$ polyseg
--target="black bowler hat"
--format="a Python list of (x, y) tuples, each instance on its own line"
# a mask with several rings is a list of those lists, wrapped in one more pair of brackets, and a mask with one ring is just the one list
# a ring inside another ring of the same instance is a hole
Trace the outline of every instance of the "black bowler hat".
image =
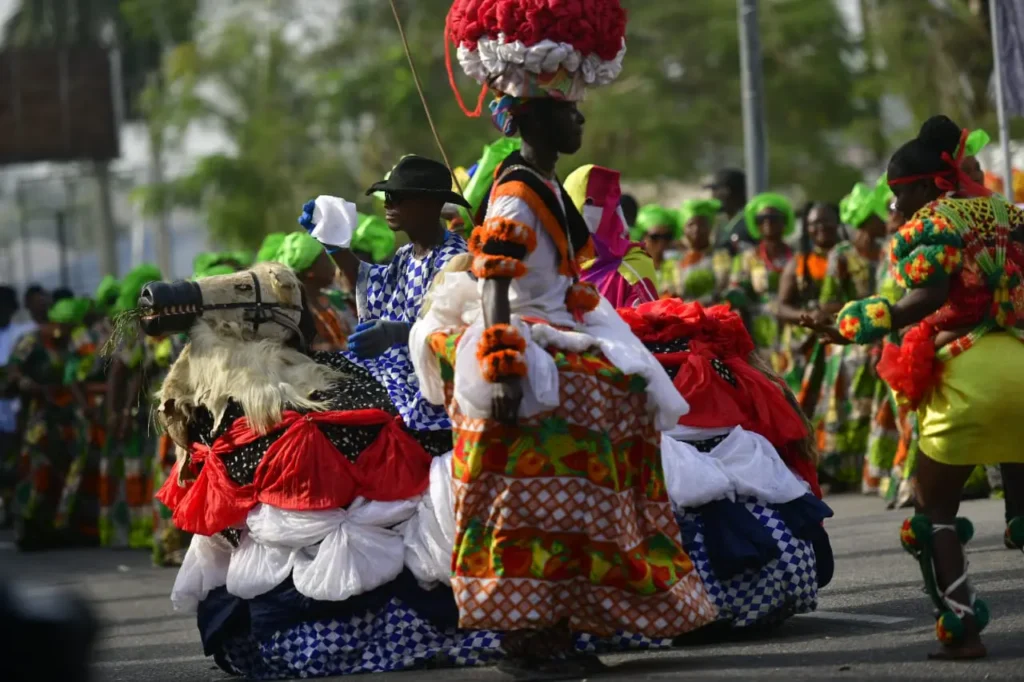
[(419, 156), (411, 155), (401, 159), (386, 180), (375, 183), (365, 193), (370, 195), (376, 192), (386, 192), (396, 194), (409, 194), (432, 195), (444, 202), (457, 204), (469, 208), (469, 203), (463, 196), (452, 190), (452, 178), (450, 172), (442, 163)]
[(746, 180), (744, 172), (740, 170), (732, 168), (727, 168), (718, 171), (712, 176), (706, 180), (703, 186), (706, 189), (711, 189), (719, 187), (723, 187), (738, 193), (746, 195)]

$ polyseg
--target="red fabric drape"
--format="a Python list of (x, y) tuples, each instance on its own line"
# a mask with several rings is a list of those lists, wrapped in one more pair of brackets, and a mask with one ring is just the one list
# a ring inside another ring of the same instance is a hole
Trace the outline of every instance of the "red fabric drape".
[[(244, 522), (249, 510), (259, 502), (294, 511), (324, 510), (345, 507), (357, 496), (376, 501), (395, 501), (420, 495), (429, 485), (430, 456), (419, 443), (402, 429), (401, 422), (380, 409), (301, 414), (287, 411), (275, 431), (282, 431), (257, 467), (251, 484), (239, 486), (230, 479), (221, 457), (262, 437), (251, 430), (245, 417), (238, 419), (210, 446), (193, 444), (192, 462), (204, 464), (196, 479), (184, 488), (177, 485), (177, 464), (156, 497), (172, 510), (175, 526), (188, 532), (210, 535)], [(351, 462), (331, 444), (318, 428), (317, 424), (352, 426), (382, 425), (383, 429), (373, 443), (361, 453), (355, 463)]]
[[(679, 420), (679, 424), (699, 428), (717, 428), (737, 425), (763, 436), (775, 447), (786, 464), (816, 489), (817, 479), (814, 464), (795, 454), (796, 450), (790, 445), (807, 437), (806, 426), (794, 407), (786, 398), (782, 388), (750, 364), (748, 358), (754, 345), (739, 315), (723, 304), (705, 309), (701, 304), (674, 299), (665, 299), (617, 311), (644, 343), (666, 343), (683, 338), (688, 339), (689, 351), (654, 354), (665, 368), (679, 368), (673, 383), (690, 405), (690, 412)], [(737, 381), (735, 387), (719, 374), (712, 365), (719, 361)]]

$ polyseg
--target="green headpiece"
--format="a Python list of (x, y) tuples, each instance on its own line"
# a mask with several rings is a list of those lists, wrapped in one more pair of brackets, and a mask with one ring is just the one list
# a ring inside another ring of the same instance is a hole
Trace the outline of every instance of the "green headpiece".
[(51, 307), (48, 312), (48, 318), (50, 322), (61, 324), (66, 324), (76, 326), (82, 323), (93, 306), (93, 300), (83, 297), (72, 297), (60, 300)]
[(857, 183), (850, 192), (840, 203), (840, 218), (843, 223), (857, 229), (873, 215), (885, 221), (889, 218), (889, 205), (892, 195), (884, 176), (876, 182), (875, 187), (870, 187), (864, 183)]
[(721, 201), (714, 199), (691, 199), (683, 202), (679, 212), (679, 223), (683, 228), (691, 218), (698, 216), (706, 217), (713, 220), (721, 210)]
[(193, 261), (193, 279), (198, 275), (201, 275), (207, 270), (215, 265), (220, 258), (220, 254), (213, 252), (204, 252), (196, 255)]
[(642, 207), (638, 212), (635, 224), (631, 231), (631, 237), (635, 240), (640, 240), (652, 229), (659, 226), (664, 226), (670, 228), (673, 240), (678, 240), (682, 234), (682, 226), (677, 213), (658, 204), (649, 204)]
[(162, 280), (163, 276), (159, 268), (151, 264), (142, 264), (126, 274), (121, 283), (121, 290), (118, 298), (111, 312), (116, 314), (135, 309), (137, 305), (137, 300), (143, 287), (150, 282)]
[(390, 255), (395, 249), (395, 235), (384, 219), (374, 215), (360, 215), (358, 224), (353, 236), (351, 248), (369, 254), (375, 263), (380, 263)]
[(509, 154), (520, 149), (522, 142), (520, 138), (503, 137), (484, 147), (482, 155), (477, 162), (475, 171), (467, 186), (463, 188), (465, 197), (471, 206), (470, 210), (474, 213), (479, 209), (494, 180), (494, 174), (496, 170)]
[(256, 263), (264, 262), (273, 260), (286, 236), (286, 232), (276, 232), (267, 235), (264, 239), (256, 256)]
[(246, 269), (252, 265), (254, 261), (254, 256), (251, 252), (244, 250), (235, 250), (237, 251), (222, 252), (220, 255), (220, 259), (224, 261), (231, 261), (240, 265), (242, 269)]
[(296, 231), (286, 235), (276, 255), (274, 260), (287, 266), (297, 273), (301, 273), (309, 269), (321, 254), (325, 252), (323, 246), (314, 238), (304, 231)]
[(991, 138), (985, 130), (981, 129), (977, 129), (969, 133), (965, 145), (964, 156), (976, 156), (983, 148), (989, 144)]
[(103, 277), (94, 294), (97, 307), (104, 313), (108, 312), (115, 303), (120, 294), (121, 286), (120, 282), (114, 277), (109, 274)]
[(745, 221), (749, 235), (756, 240), (761, 240), (761, 232), (757, 222), (757, 216), (767, 208), (775, 209), (783, 214), (786, 224), (783, 234), (783, 239), (791, 236), (795, 229), (795, 211), (790, 201), (784, 196), (777, 193), (767, 192), (756, 195), (748, 202), (744, 210)]
[(231, 265), (225, 264), (218, 264), (212, 266), (201, 272), (193, 273), (193, 280), (197, 280), (213, 276), (228, 275), (238, 272), (236, 268)]

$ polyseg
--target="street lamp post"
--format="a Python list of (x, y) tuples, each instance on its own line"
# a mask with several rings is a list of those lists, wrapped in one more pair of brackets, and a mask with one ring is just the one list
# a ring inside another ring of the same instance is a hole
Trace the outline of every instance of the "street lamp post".
[(766, 154), (767, 136), (764, 114), (764, 97), (763, 76), (758, 17), (758, 0), (738, 0), (738, 20), (740, 45), (742, 97), (742, 107), (744, 135), (745, 163), (748, 189), (753, 195), (767, 189), (768, 179), (767, 158)]

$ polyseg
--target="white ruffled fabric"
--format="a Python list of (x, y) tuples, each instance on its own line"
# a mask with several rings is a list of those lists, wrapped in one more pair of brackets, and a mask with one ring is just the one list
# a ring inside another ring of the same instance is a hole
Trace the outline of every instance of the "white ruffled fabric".
[(562, 68), (574, 78), (568, 92), (563, 93), (567, 99), (577, 101), (583, 99), (586, 87), (605, 85), (615, 80), (621, 72), (623, 59), (626, 51), (625, 39), (615, 59), (605, 61), (595, 54), (584, 55), (567, 43), (560, 43), (546, 39), (528, 47), (519, 40), (508, 42), (504, 33), (496, 38), (481, 38), (473, 51), (461, 45), (457, 50), (457, 58), (465, 73), (479, 82), (490, 84), (493, 88), (510, 95), (520, 97), (530, 94), (527, 83), (535, 76), (542, 73), (553, 73)]
[(405, 563), (423, 588), (430, 589), (442, 584), (449, 585), (451, 575), (451, 564), (456, 532), (456, 524), (454, 510), (454, 494), (452, 486), (452, 466), (453, 452), (433, 459), (431, 466), (429, 491), (421, 499), (416, 514), (401, 526), (405, 547)]
[(250, 599), (270, 591), (291, 576), (298, 592), (314, 600), (339, 601), (376, 588), (396, 578), (403, 570), (405, 551), (402, 535), (395, 527), (413, 516), (420, 501), (420, 497), (394, 502), (368, 501), (359, 497), (346, 509), (309, 512), (294, 512), (263, 504), (255, 506), (249, 513), (239, 546), (233, 549), (221, 538), (194, 536), (172, 590), (172, 602), (177, 610), (194, 610), (212, 589), (226, 584), (229, 594), (245, 599)]
[(171, 594), (172, 607), (177, 611), (195, 612), (200, 601), (206, 598), (211, 590), (226, 585), (228, 568), (233, 548), (228, 541), (221, 536), (210, 537), (199, 535), (194, 535), (176, 577)]
[[(648, 406), (659, 430), (670, 429), (690, 408), (655, 358), (633, 334), (608, 301), (602, 298), (598, 308), (584, 316), (584, 322), (574, 331), (563, 331), (546, 324), (528, 324), (519, 313), (513, 312), (511, 322), (527, 342), (526, 355), (527, 375), (523, 383), (523, 398), (519, 411), (519, 417), (527, 418), (556, 408), (560, 403), (558, 370), (554, 360), (544, 347), (578, 352), (591, 348), (599, 348), (611, 363), (627, 374), (642, 376), (647, 382)], [(490, 383), (483, 378), (476, 351), (485, 329), (480, 307), (476, 281), (467, 273), (445, 273), (444, 280), (431, 290), (429, 311), (414, 324), (410, 333), (410, 352), (424, 398), (435, 404), (444, 404), (444, 389), (437, 360), (427, 342), (431, 334), (437, 331), (454, 329), (469, 323), (457, 346), (454, 395), (462, 411), (471, 418), (486, 418), (490, 416), (492, 391)], [(475, 306), (468, 310), (464, 302), (476, 299)]]
[(799, 478), (786, 466), (771, 443), (761, 436), (737, 426), (730, 431), (728, 436), (709, 453), (701, 453), (680, 436), (692, 441), (701, 440), (722, 435), (722, 429), (703, 430), (682, 428), (662, 434), (662, 459), (667, 490), (674, 507), (692, 509), (718, 499), (734, 500), (738, 497), (755, 497), (769, 504), (785, 504), (809, 492), (809, 486)]

